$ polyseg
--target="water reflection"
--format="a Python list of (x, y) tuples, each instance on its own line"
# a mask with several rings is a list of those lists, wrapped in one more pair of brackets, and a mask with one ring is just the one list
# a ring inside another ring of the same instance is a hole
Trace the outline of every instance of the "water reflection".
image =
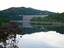
[(7, 35), (9, 36), (3, 35), (2, 34), (2, 38), (0, 37), (1, 38), (0, 41), (0, 48), (18, 48), (16, 41), (16, 35), (12, 34)]
[(64, 48), (64, 34), (60, 34), (55, 32), (56, 31), (50, 31), (48, 32), (43, 32), (30, 34), (29, 35), (27, 34), (25, 35), (21, 38), (20, 39), (18, 35), (17, 38), (18, 36), (17, 40), (19, 43), (18, 44), (19, 48)]
[[(0, 47), (5, 45), (7, 48), (9, 48), (13, 47), (14, 48), (13, 46), (16, 45), (15, 48), (60, 48), (64, 48), (64, 34), (60, 34), (55, 32), (56, 31), (50, 31), (46, 32), (38, 32), (40, 33), (36, 32), (38, 33), (26, 34), (22, 36), (23, 35), (17, 35), (16, 33), (16, 36), (12, 35), (10, 35), (6, 38), (9, 40), (6, 40), (6, 42), (1, 41), (0, 44), (1, 46)], [(22, 38), (21, 39), (21, 37), (22, 37)]]
[(22, 34), (22, 33), (18, 26), (15, 22), (9, 22), (11, 23), (7, 23), (0, 26), (0, 48), (18, 48), (16, 44), (16, 35), (18, 34)]

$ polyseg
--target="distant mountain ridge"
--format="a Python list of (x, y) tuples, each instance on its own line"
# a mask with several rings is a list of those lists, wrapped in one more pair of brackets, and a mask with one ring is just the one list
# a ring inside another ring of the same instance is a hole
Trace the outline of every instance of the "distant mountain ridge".
[(9, 8), (5, 10), (0, 11), (0, 18), (2, 16), (3, 18), (3, 16), (7, 18), (13, 19), (17, 19), (18, 20), (22, 18), (21, 16), (24, 15), (45, 15), (54, 14), (54, 12), (47, 11), (43, 11), (31, 8), (21, 7), (11, 7), (13, 8)]

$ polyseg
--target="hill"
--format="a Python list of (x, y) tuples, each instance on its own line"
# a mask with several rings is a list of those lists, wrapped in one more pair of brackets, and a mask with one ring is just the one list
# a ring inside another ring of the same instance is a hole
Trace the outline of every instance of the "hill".
[(22, 15), (45, 15), (54, 14), (54, 12), (47, 11), (43, 11), (31, 8), (21, 7), (11, 7), (13, 8), (9, 8), (5, 10), (0, 11), (0, 17), (4, 17), (14, 20), (21, 20), (22, 19)]

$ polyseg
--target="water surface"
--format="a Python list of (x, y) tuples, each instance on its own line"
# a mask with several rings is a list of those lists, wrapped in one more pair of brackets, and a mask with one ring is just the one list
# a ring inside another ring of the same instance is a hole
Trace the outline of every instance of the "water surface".
[(42, 32), (30, 34), (23, 35), (21, 39), (18, 35), (17, 37), (19, 37), (17, 39), (19, 48), (64, 48), (64, 34), (60, 34), (55, 32), (56, 31), (50, 31), (46, 32)]

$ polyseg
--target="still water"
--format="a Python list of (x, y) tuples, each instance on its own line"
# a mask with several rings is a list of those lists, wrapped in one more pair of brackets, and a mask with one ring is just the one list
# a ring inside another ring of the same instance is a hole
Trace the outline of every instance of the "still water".
[(17, 35), (17, 41), (18, 43), (17, 44), (19, 48), (64, 48), (64, 34), (56, 33), (56, 31), (49, 31), (47, 32), (42, 32), (30, 34), (26, 34), (21, 37), (23, 38), (20, 38), (20, 35)]
[[(39, 32), (30, 34), (20, 35), (17, 34), (16, 38), (15, 39), (13, 35), (12, 35), (8, 37), (8, 41), (7, 39), (6, 42), (2, 40), (0, 42), (0, 48), (5, 47), (3, 48), (7, 47), (5, 48), (64, 48), (64, 34), (56, 33), (56, 31), (49, 31), (47, 32)], [(4, 42), (1, 42), (2, 41)], [(1, 47), (1, 46), (2, 46), (3, 47)]]

